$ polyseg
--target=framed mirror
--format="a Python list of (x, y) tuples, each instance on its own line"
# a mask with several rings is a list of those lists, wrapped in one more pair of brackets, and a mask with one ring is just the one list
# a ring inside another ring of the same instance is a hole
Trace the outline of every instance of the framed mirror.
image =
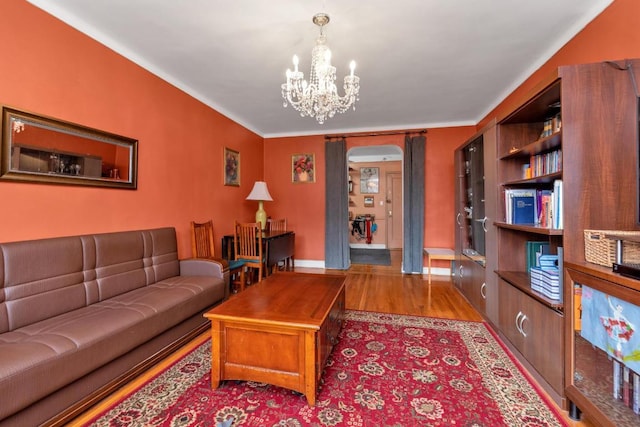
[(38, 115), (4, 106), (2, 110), (2, 139), (0, 155), (0, 180), (107, 187), (130, 189), (137, 189), (137, 140), (48, 117)]

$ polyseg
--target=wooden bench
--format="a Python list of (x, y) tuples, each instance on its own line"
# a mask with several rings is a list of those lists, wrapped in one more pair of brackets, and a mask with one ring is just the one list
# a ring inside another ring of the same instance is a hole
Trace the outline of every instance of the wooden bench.
[(432, 273), (431, 264), (431, 260), (444, 260), (453, 261), (455, 258), (455, 253), (452, 249), (444, 248), (424, 248), (424, 253), (427, 257), (428, 267), (428, 284), (431, 285), (431, 271)]

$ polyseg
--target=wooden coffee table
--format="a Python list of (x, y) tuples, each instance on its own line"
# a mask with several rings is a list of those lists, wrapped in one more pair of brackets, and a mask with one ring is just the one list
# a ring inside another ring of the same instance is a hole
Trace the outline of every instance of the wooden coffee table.
[(275, 274), (210, 310), (204, 316), (211, 321), (212, 349), (211, 385), (214, 390), (224, 380), (242, 380), (268, 383), (304, 393), (310, 406), (315, 405), (317, 387), (327, 359), (335, 343), (343, 321), (345, 295), (345, 276), (281, 272)]

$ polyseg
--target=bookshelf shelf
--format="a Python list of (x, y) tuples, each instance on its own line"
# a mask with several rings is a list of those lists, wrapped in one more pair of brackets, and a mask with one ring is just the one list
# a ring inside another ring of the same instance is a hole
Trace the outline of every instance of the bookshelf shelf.
[(513, 224), (502, 222), (495, 222), (494, 225), (499, 228), (501, 228), (519, 231), (547, 236), (563, 236), (563, 230), (533, 225)]
[(506, 186), (514, 187), (525, 186), (529, 186), (537, 184), (550, 184), (554, 181), (562, 178), (562, 171), (553, 173), (524, 179), (519, 179), (505, 182), (501, 185)]
[(559, 301), (550, 299), (539, 293), (532, 290), (530, 284), (530, 275), (525, 271), (505, 271), (499, 270), (495, 272), (499, 277), (508, 282), (513, 286), (537, 301), (550, 308), (561, 313), (563, 312), (564, 304)]
[(520, 148), (516, 148), (512, 147), (507, 154), (503, 155), (499, 160), (506, 160), (520, 158), (526, 158), (545, 152), (552, 151), (561, 147), (562, 139), (562, 132), (558, 131), (547, 137), (541, 138)]

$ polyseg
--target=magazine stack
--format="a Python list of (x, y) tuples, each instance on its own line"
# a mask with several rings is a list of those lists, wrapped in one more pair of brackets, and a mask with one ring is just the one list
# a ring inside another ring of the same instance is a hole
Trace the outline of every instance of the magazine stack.
[(539, 267), (531, 267), (531, 289), (553, 300), (562, 300), (562, 292), (559, 274), (559, 269), (557, 265), (558, 259), (558, 255), (541, 255), (539, 258)]

